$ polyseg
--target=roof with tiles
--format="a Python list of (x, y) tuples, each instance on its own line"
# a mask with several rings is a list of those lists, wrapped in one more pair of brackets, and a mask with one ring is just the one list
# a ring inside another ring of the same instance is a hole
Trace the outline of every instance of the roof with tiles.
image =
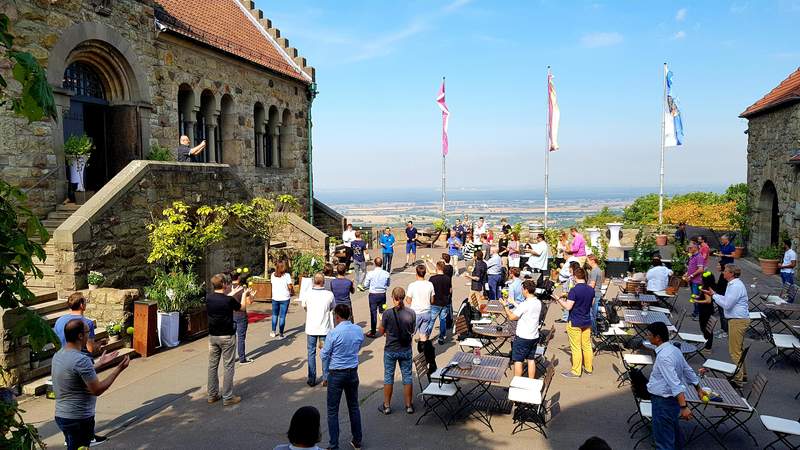
[(776, 87), (762, 98), (746, 109), (739, 117), (749, 118), (760, 114), (772, 109), (786, 104), (800, 101), (800, 67)]
[(256, 11), (250, 11), (237, 0), (155, 0), (161, 7), (156, 9), (156, 19), (169, 30), (176, 33), (234, 55), (284, 75), (309, 83), (312, 79), (273, 38), (255, 15)]

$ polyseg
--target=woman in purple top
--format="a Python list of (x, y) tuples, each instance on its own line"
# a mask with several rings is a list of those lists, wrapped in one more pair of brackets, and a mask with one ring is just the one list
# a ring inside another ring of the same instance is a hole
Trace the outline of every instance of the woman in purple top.
[[(700, 286), (702, 283), (702, 275), (705, 269), (705, 259), (699, 251), (698, 245), (694, 242), (690, 242), (687, 246), (687, 251), (690, 255), (687, 266), (687, 271), (682, 278), (689, 283), (693, 298), (696, 298), (700, 296)], [(698, 317), (699, 313), (699, 307), (695, 302), (692, 317)]]

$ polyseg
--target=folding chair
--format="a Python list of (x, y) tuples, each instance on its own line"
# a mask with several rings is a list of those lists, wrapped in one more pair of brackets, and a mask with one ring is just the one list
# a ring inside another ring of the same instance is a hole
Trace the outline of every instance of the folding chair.
[(622, 363), (625, 370), (618, 373), (617, 382), (618, 380), (618, 388), (625, 384), (629, 379), (628, 374), (633, 367), (639, 368), (654, 364), (654, 360), (652, 356), (644, 354), (629, 353), (624, 355), (621, 349), (617, 353)]
[[(421, 393), (417, 395), (422, 398), (425, 407), (425, 411), (416, 422), (417, 426), (423, 418), (430, 413), (433, 413), (442, 423), (447, 431), (447, 418), (443, 416), (436, 410), (443, 406), (450, 415), (453, 411), (449, 404), (449, 399), (455, 396), (458, 390), (454, 383), (432, 383), (427, 374), (427, 364), (424, 354), (420, 353), (413, 358)], [(423, 384), (423, 378), (427, 378), (427, 384)]]
[(671, 339), (675, 338), (680, 330), (681, 327), (686, 316), (686, 311), (681, 311), (681, 312), (674, 324), (667, 327), (669, 332), (671, 333)]
[(624, 341), (630, 337), (626, 329), (620, 327), (621, 324), (624, 325), (624, 321), (619, 324), (611, 325), (607, 330), (595, 335), (595, 342), (593, 342), (594, 350), (594, 354), (598, 355), (601, 351), (605, 350), (613, 352), (618, 351), (619, 347), (624, 345)]
[[(755, 336), (756, 339), (763, 340), (767, 339), (765, 330), (763, 322), (767, 320), (767, 316), (764, 312), (760, 311), (749, 311), (750, 324), (745, 333), (750, 333)], [(760, 324), (761, 330), (757, 328)]]
[[(657, 291), (653, 292), (660, 302), (667, 306), (670, 310), (674, 310), (677, 299), (681, 281), (681, 277), (671, 277), (669, 281), (667, 289), (663, 291)], [(669, 291), (675, 292), (674, 294), (670, 294)]]
[(774, 445), (779, 442), (783, 444), (788, 448), (794, 450), (800, 449), (800, 444), (794, 445), (787, 440), (788, 436), (800, 436), (800, 419), (796, 420), (785, 419), (773, 416), (759, 415), (760, 420), (766, 429), (776, 435), (777, 439), (771, 442), (763, 448), (775, 448)]
[(663, 313), (669, 317), (670, 315), (671, 317), (671, 313), (670, 309), (656, 306), (650, 306), (649, 305), (648, 310), (656, 312), (660, 312)]
[(650, 439), (652, 434), (650, 425), (652, 421), (652, 405), (650, 401), (639, 398), (633, 388), (631, 386), (631, 390), (635, 404), (636, 410), (629, 420), (638, 416), (638, 420), (633, 423), (629, 428), (630, 439), (633, 439), (639, 431), (646, 430), (646, 434), (636, 442), (633, 448), (635, 449), (643, 442), (648, 439)]
[[(550, 343), (555, 335), (555, 325), (552, 325), (550, 329), (545, 331), (540, 331), (540, 339), (536, 349), (535, 357), (537, 373), (546, 372), (546, 361), (545, 354)], [(527, 370), (527, 365), (524, 365), (525, 370)]]
[(455, 328), (455, 333), (456, 337), (465, 337), (457, 342), (463, 352), (466, 346), (470, 352), (476, 348), (483, 348), (483, 344), (479, 339), (472, 337), (466, 319), (463, 315), (459, 314), (456, 319)]
[[(767, 361), (769, 371), (780, 361), (794, 357), (800, 358), (800, 340), (792, 334), (776, 334), (772, 332), (772, 328), (770, 323), (767, 319), (764, 324), (768, 339), (771, 347), (761, 354), (762, 359), (767, 354), (775, 350), (775, 354), (769, 357)], [(796, 373), (798, 368), (794, 367)]]
[(740, 359), (737, 364), (730, 363), (712, 359), (708, 359), (703, 363), (702, 367), (707, 369), (717, 376), (724, 375), (731, 382), (739, 373), (744, 365), (750, 346), (747, 346), (742, 352)]
[[(687, 361), (691, 360), (694, 356), (700, 356), (705, 361), (707, 358), (702, 352), (708, 340), (701, 334), (686, 333), (678, 331), (678, 341), (680, 350), (684, 355)], [(705, 329), (706, 333), (712, 334), (718, 320), (717, 318), (712, 316), (707, 323)]]
[(515, 376), (509, 388), (508, 398), (515, 406), (513, 417), (513, 422), (515, 426), (512, 431), (512, 435), (525, 430), (531, 430), (538, 431), (547, 439), (545, 428), (548, 422), (547, 417), (548, 409), (546, 405), (546, 396), (555, 372), (554, 365), (550, 365), (546, 370), (544, 377), (540, 380), (523, 379)]
[(722, 439), (736, 429), (741, 428), (749, 435), (758, 448), (758, 443), (756, 439), (752, 434), (746, 425), (750, 418), (755, 414), (762, 395), (764, 393), (768, 380), (763, 374), (758, 374), (756, 377), (751, 389), (747, 396), (742, 398), (747, 405), (747, 409), (725, 409), (725, 415), (717, 417), (719, 420), (715, 423), (715, 427), (729, 420), (733, 421), (736, 425), (721, 435)]

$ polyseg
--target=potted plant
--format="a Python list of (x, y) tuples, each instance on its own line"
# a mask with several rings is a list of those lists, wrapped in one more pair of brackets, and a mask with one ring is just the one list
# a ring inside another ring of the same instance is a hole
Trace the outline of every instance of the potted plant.
[[(177, 271), (169, 273), (159, 270), (154, 277), (152, 285), (145, 288), (145, 293), (148, 298), (157, 302), (158, 308), (158, 331), (161, 344), (167, 347), (178, 346), (180, 334), (181, 315), (189, 313), (196, 314), (204, 314), (204, 286), (197, 281), (197, 275), (190, 271)], [(185, 321), (192, 321), (188, 317)], [(199, 332), (197, 330), (186, 330), (191, 331)]]
[(324, 267), (324, 258), (312, 252), (298, 252), (292, 257), (290, 266), (291, 268), (291, 274), (293, 279), (297, 285), (295, 291), (299, 293), (302, 286), (303, 279), (312, 277), (316, 273), (322, 271)]
[(668, 242), (668, 238), (667, 229), (663, 226), (659, 226), (656, 230), (655, 241), (655, 245), (661, 247), (666, 246)]
[(763, 273), (767, 275), (774, 275), (777, 271), (779, 262), (783, 252), (781, 249), (776, 246), (770, 246), (761, 249), (756, 252), (757, 257)]
[(84, 171), (91, 153), (95, 148), (93, 141), (85, 133), (79, 136), (72, 135), (64, 142), (64, 151), (67, 162), (70, 168), (70, 182), (77, 184), (76, 192), (85, 192), (84, 181)]
[(105, 279), (104, 275), (97, 271), (90, 271), (87, 278), (88, 285), (90, 290), (96, 289), (104, 283)]
[(123, 324), (119, 321), (110, 321), (106, 327), (106, 331), (109, 337), (109, 343), (113, 343), (118, 341), (121, 337), (123, 329)]
[(742, 258), (744, 251), (745, 247), (744, 246), (743, 233), (739, 233), (734, 237), (734, 241), (735, 250), (732, 256), (736, 259)]
[(270, 301), (272, 297), (272, 293), (271, 284), (270, 278), (265, 276), (254, 276), (248, 279), (248, 286), (254, 290), (254, 300), (261, 301)]
[(640, 227), (637, 234), (633, 248), (630, 252), (630, 265), (631, 269), (634, 273), (645, 272), (649, 269), (652, 260), (653, 254), (657, 252), (656, 244), (654, 236), (648, 233), (644, 233), (644, 228)]
[(671, 264), (671, 270), (673, 270), (673, 277), (681, 278), (680, 285), (681, 286), (687, 286), (686, 282), (682, 280), (682, 275), (686, 272), (688, 264), (688, 260), (689, 256), (685, 248), (679, 245), (676, 245)]

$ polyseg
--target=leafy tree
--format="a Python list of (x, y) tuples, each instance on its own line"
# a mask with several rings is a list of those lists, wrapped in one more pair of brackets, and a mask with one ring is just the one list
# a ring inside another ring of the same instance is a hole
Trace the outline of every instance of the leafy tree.
[(165, 208), (162, 212), (163, 219), (148, 225), (148, 239), (152, 247), (150, 254), (147, 259), (148, 263), (159, 263), (164, 268), (171, 272), (185, 272), (202, 259), (208, 246), (219, 242), (225, 238), (224, 226), (228, 218), (227, 210), (222, 207), (201, 206), (193, 210), (183, 202), (175, 201), (171, 207)]
[(730, 218), (730, 221), (734, 228), (739, 229), (740, 235), (736, 238), (742, 242), (747, 242), (749, 235), (749, 221), (750, 211), (748, 202), (749, 190), (747, 183), (738, 183), (728, 187), (724, 195), (727, 201), (734, 202), (735, 206), (734, 210)]
[(649, 224), (657, 222), (658, 216), (658, 212), (659, 198), (658, 194), (646, 194), (635, 199), (634, 202), (623, 210), (623, 221), (627, 224)]
[(21, 91), (12, 95), (7, 92), (8, 84), (4, 77), (0, 73), (0, 107), (10, 103), (11, 108), (16, 114), (26, 117), (29, 122), (37, 121), (49, 117), (55, 120), (57, 116), (52, 90), (47, 81), (46, 73), (33, 56), (27, 52), (22, 52), (14, 49), (14, 37), (9, 30), (10, 21), (6, 14), (0, 14), (0, 50), (2, 50), (2, 60), (9, 60), (13, 62), (12, 73), (13, 78), (21, 84)]
[(590, 228), (594, 227), (602, 229), (606, 227), (606, 223), (618, 222), (624, 219), (621, 216), (612, 211), (607, 207), (605, 207), (595, 214), (586, 216), (578, 224), (580, 228)]
[(249, 201), (232, 204), (228, 208), (231, 214), (232, 224), (241, 230), (263, 242), (264, 246), (264, 275), (268, 274), (269, 264), (269, 254), (271, 242), (278, 233), (288, 224), (289, 220), (286, 213), (297, 211), (299, 204), (294, 196), (286, 194), (273, 197), (256, 197)]

